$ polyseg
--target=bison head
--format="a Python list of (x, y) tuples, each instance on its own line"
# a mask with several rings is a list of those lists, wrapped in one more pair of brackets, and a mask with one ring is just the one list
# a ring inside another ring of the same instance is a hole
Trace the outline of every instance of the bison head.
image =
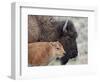
[[(63, 65), (67, 63), (69, 59), (77, 57), (78, 53), (76, 40), (77, 36), (77, 33), (74, 26), (73, 22), (70, 20), (65, 21), (67, 22), (62, 22), (63, 26), (63, 29), (60, 29), (61, 33), (60, 31), (61, 35), (60, 33), (60, 39), (59, 40), (62, 44), (63, 45), (66, 52), (66, 53), (61, 59), (61, 64)], [(60, 23), (60, 25), (61, 25), (61, 24)]]

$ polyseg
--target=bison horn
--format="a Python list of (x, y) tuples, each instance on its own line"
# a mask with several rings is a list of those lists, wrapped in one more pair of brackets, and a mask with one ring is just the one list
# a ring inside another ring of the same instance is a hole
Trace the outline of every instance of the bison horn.
[(66, 28), (68, 23), (68, 21), (67, 19), (63, 27), (63, 32), (67, 32)]

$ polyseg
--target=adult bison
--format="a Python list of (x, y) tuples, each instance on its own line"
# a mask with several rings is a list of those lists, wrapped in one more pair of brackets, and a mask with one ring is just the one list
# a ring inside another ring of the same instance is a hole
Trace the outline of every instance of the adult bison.
[(76, 57), (78, 54), (76, 39), (77, 37), (77, 33), (74, 26), (73, 22), (70, 20), (59, 20), (56, 18), (61, 18), (61, 17), (45, 16), (38, 16), (28, 15), (28, 43), (35, 42), (44, 42), (49, 41), (47, 42), (52, 41), (58, 41), (63, 45), (64, 49), (66, 52), (66, 53), (60, 60), (62, 65), (66, 64), (67, 63), (69, 59)]

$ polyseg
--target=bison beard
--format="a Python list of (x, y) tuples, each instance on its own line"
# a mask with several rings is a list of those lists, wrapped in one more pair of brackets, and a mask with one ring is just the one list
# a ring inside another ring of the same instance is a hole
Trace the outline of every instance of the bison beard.
[(65, 25), (66, 21), (59, 21), (55, 19), (51, 16), (35, 16), (29, 15), (28, 18), (28, 35), (29, 33), (28, 38), (29, 36), (28, 41), (29, 43), (34, 42), (38, 42), (36, 41), (40, 42), (45, 41), (43, 42), (48, 41), (57, 41), (61, 42), (62, 46), (63, 44), (64, 49), (66, 52), (66, 53), (60, 60), (62, 65), (66, 64), (67, 63), (69, 59), (74, 58), (78, 55), (77, 45), (76, 41), (77, 35), (77, 33), (74, 26), (73, 22), (70, 20), (68, 20), (66, 26)]

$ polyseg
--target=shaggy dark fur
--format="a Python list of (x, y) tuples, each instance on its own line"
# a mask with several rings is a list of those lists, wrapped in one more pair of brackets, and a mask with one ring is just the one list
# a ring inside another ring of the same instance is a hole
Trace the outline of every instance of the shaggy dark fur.
[(69, 19), (68, 24), (66, 28), (67, 32), (61, 32), (61, 37), (60, 35), (61, 38), (59, 40), (63, 45), (66, 52), (65, 56), (61, 58), (61, 62), (62, 64), (66, 64), (67, 63), (69, 59), (74, 58), (78, 55), (77, 45), (76, 41), (77, 35), (77, 33), (73, 24), (72, 21), (70, 21)]
[(77, 36), (77, 33), (74, 26), (73, 22), (70, 20), (68, 20), (67, 25), (64, 32), (63, 27), (66, 21), (60, 21), (53, 18), (55, 17), (51, 16), (35, 16), (29, 15), (28, 18), (28, 41), (29, 43), (34, 42), (38, 42), (36, 41), (40, 42), (53, 41), (60, 41), (61, 43), (64, 47), (64, 49), (66, 52), (65, 56), (64, 56), (59, 60), (61, 60), (61, 64), (63, 65), (67, 63), (69, 59), (76, 57), (78, 55), (77, 46), (76, 40)]

